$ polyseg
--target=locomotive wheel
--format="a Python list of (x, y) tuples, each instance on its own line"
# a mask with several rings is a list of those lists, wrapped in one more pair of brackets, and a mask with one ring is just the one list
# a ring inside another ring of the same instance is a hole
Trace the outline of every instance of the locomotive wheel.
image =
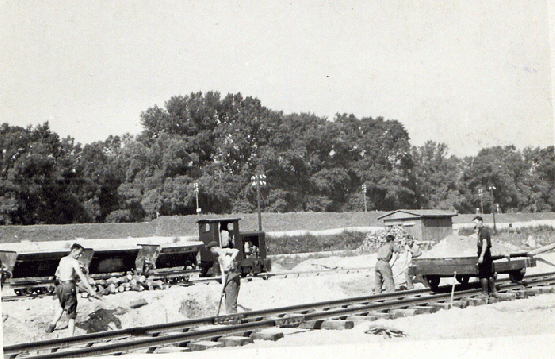
[(241, 277), (252, 276), (254, 276), (254, 272), (252, 267), (243, 267), (241, 271)]
[(470, 276), (468, 275), (456, 275), (456, 279), (459, 283), (464, 285), (468, 284)]
[(525, 273), (525, 269), (521, 269), (523, 270), (518, 270), (509, 272), (509, 277), (512, 282), (515, 283), (521, 282), (523, 280)]
[(435, 292), (436, 291), (437, 291), (440, 281), (440, 277), (436, 275), (431, 275), (427, 276), (423, 276), (424, 281), (431, 290)]

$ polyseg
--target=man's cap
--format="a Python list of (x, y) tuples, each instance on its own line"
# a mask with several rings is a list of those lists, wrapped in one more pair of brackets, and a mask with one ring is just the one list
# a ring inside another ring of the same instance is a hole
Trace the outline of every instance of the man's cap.
[(219, 243), (216, 241), (213, 241), (209, 243), (205, 246), (208, 248), (217, 247), (219, 246)]
[(386, 240), (389, 241), (393, 241), (395, 238), (395, 236), (391, 234), (387, 234), (389, 235), (386, 235)]
[(473, 220), (473, 221), (476, 220), (483, 221), (483, 220), (482, 216), (478, 216), (478, 215), (474, 217)]

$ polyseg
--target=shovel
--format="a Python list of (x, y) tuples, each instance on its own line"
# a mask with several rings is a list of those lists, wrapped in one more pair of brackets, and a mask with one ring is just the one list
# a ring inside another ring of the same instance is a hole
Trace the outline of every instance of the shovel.
[[(225, 287), (226, 287), (228, 283), (227, 282), (227, 275), (226, 279), (225, 284), (222, 289), (222, 292), (220, 298), (218, 307), (217, 316), (219, 316), (220, 311), (224, 295), (225, 295)], [(222, 275), (225, 276), (225, 274)], [(223, 278), (222, 279), (223, 281)]]

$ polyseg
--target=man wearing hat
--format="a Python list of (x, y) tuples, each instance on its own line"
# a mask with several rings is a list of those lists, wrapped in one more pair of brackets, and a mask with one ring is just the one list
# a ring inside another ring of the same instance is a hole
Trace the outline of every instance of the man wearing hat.
[(487, 297), (490, 295), (497, 298), (497, 290), (496, 290), (491, 252), (492, 243), (491, 240), (491, 233), (489, 228), (483, 226), (483, 220), (481, 216), (475, 216), (473, 220), (477, 234), (478, 260), (477, 259), (478, 274), (482, 288), (482, 295)]
[(222, 275), (222, 293), (225, 293), (225, 314), (230, 314), (237, 313), (237, 299), (240, 287), (240, 275), (236, 260), (239, 250), (234, 248), (221, 248), (217, 241), (212, 241), (207, 246), (212, 254), (216, 256), (219, 264)]
[[(387, 234), (385, 239), (386, 243), (381, 246), (378, 250), (377, 257), (377, 262), (375, 268), (375, 294), (379, 294), (382, 293), (382, 286), (385, 282), (386, 291), (387, 293), (394, 292), (395, 288), (392, 269), (391, 267), (397, 259), (399, 250), (395, 247), (394, 242), (395, 237), (391, 234)], [(390, 265), (391, 258), (394, 258), (393, 263)]]

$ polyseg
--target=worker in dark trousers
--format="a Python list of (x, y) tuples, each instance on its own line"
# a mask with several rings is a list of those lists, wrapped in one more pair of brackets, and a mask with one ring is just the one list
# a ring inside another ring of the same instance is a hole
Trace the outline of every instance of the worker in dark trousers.
[(222, 275), (222, 294), (225, 294), (225, 314), (232, 314), (237, 313), (237, 300), (240, 287), (240, 281), (241, 277), (238, 268), (236, 258), (240, 250), (233, 248), (221, 248), (217, 242), (213, 241), (206, 246), (210, 249), (210, 252), (216, 256), (219, 264)]
[(497, 297), (497, 293), (494, 276), (493, 263), (491, 252), (492, 243), (491, 238), (491, 233), (489, 228), (483, 226), (483, 220), (481, 216), (475, 216), (473, 221), (475, 224), (475, 228), (477, 232), (478, 261), (477, 261), (479, 276), (482, 288), (482, 295), (487, 297), (490, 296)]
[[(379, 294), (382, 293), (382, 287), (385, 282), (386, 291), (387, 293), (394, 292), (395, 288), (392, 269), (391, 267), (393, 266), (398, 257), (399, 250), (395, 247), (394, 242), (395, 236), (389, 233), (386, 237), (386, 243), (379, 248), (377, 254), (377, 262), (375, 268), (375, 294)], [(393, 263), (390, 263), (393, 257)]]

